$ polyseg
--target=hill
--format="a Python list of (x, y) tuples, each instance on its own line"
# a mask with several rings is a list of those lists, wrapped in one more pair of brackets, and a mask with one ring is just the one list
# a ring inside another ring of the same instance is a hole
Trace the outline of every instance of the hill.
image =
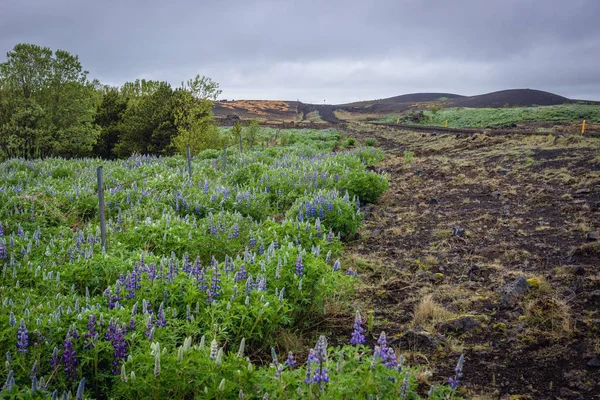
[(454, 99), (445, 107), (459, 107), (482, 108), (498, 108), (506, 106), (504, 105), (515, 106), (553, 105), (555, 105), (573, 102), (565, 97), (548, 92), (538, 90), (526, 89), (511, 89), (479, 95)]
[(377, 100), (362, 101), (336, 105), (337, 108), (358, 107), (367, 107), (375, 105), (390, 105), (402, 103), (412, 103), (425, 102), (442, 101), (450, 99), (454, 99), (463, 98), (464, 96), (455, 94), (445, 93), (414, 93), (410, 94), (406, 94)]

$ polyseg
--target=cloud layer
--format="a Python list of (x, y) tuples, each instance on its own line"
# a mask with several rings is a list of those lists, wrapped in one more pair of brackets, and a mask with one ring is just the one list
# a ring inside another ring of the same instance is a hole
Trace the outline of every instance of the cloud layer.
[(469, 95), (510, 88), (532, 88), (551, 91), (568, 97), (600, 100), (600, 25), (596, 20), (600, 12), (600, 2), (596, 0), (471, 0), (443, 1), (395, 0), (349, 1), (223, 0), (217, 2), (201, 0), (144, 1), (26, 0), (2, 0), (0, 7), (0, 58), (17, 43), (26, 42), (67, 50), (78, 55), (91, 76), (113, 85), (140, 78), (167, 80), (175, 84), (198, 73), (209, 76), (220, 83), (225, 99), (279, 99), (334, 103), (387, 97), (412, 92), (449, 92)]

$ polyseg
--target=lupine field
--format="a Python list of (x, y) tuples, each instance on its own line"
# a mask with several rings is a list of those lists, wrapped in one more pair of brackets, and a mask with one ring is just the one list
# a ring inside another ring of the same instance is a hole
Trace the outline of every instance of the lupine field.
[[(401, 355), (388, 345), (384, 332), (365, 332), (365, 322), (357, 310), (353, 331), (342, 346), (330, 346), (326, 336), (310, 326), (322, 316), (327, 302), (348, 303), (361, 276), (340, 262), (345, 240), (353, 236), (362, 222), (361, 205), (375, 201), (388, 189), (387, 177), (370, 169), (384, 158), (381, 152), (368, 146), (335, 151), (341, 136), (335, 131), (293, 131), (289, 145), (270, 147), (241, 154), (233, 148), (224, 151), (206, 150), (192, 160), (193, 177), (189, 178), (185, 158), (136, 156), (123, 160), (76, 159), (10, 160), (0, 164), (0, 268), (2, 272), (0, 315), (0, 346), (4, 359), (0, 370), (1, 398), (186, 398), (328, 398), (452, 398), (462, 371), (462, 357), (450, 382), (422, 394), (415, 377), (421, 370), (405, 364)], [(107, 229), (107, 248), (100, 243), (96, 167), (104, 167)], [(295, 354), (278, 339), (287, 332), (310, 331), (316, 345)], [(365, 345), (369, 334), (375, 347)]]

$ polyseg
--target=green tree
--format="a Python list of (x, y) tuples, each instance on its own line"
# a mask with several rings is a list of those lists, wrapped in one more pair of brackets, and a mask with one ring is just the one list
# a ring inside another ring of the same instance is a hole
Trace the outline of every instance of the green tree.
[(239, 144), (240, 152), (241, 154), (243, 151), (243, 133), (241, 125), (239, 121), (236, 121), (231, 131), (232, 136), (235, 140), (239, 140)]
[(182, 83), (182, 87), (175, 91), (173, 108), (175, 124), (177, 128), (177, 134), (172, 141), (172, 145), (180, 154), (186, 154), (188, 145), (193, 156), (203, 150), (211, 148), (219, 148), (224, 144), (218, 128), (214, 124), (214, 116), (212, 110), (214, 101), (221, 92), (218, 88), (218, 84), (207, 77), (198, 75), (194, 78)]
[(89, 154), (99, 135), (99, 131), (93, 122), (97, 95), (93, 84), (87, 80), (87, 72), (83, 70), (78, 57), (63, 50), (58, 50), (53, 53), (51, 49), (31, 44), (17, 44), (7, 55), (7, 60), (0, 64), (0, 100), (3, 110), (0, 114), (0, 147), (7, 156), (41, 157), (50, 155), (71, 156), (81, 156)]
[(249, 125), (245, 128), (245, 134), (246, 140), (249, 146), (250, 150), (252, 150), (255, 143), (257, 141), (258, 135), (260, 131), (260, 126), (257, 120), (252, 120)]
[(94, 121), (101, 129), (100, 137), (94, 149), (94, 154), (104, 158), (110, 159), (115, 157), (114, 149), (120, 138), (123, 127), (122, 124), (127, 107), (127, 98), (121, 95), (118, 90), (113, 88), (106, 91), (102, 97), (102, 101), (98, 107)]
[(126, 157), (136, 153), (141, 154), (164, 155), (170, 154), (170, 142), (177, 132), (173, 112), (173, 102), (174, 92), (169, 84), (165, 82), (161, 82), (159, 87), (151, 94), (142, 96), (135, 102), (129, 102), (129, 106), (123, 116), (122, 127), (119, 141), (113, 150), (119, 157)]

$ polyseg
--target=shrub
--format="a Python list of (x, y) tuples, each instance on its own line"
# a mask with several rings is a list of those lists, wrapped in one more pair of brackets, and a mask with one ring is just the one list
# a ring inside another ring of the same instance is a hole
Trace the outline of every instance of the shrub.
[(337, 191), (326, 193), (321, 193), (314, 196), (306, 196), (298, 199), (285, 216), (304, 222), (306, 220), (315, 221), (319, 219), (320, 232), (316, 234), (326, 237), (330, 229), (333, 234), (339, 233), (341, 237), (345, 239), (353, 236), (356, 232), (362, 221), (362, 213), (359, 212), (355, 203), (346, 198), (339, 197)]
[(375, 173), (371, 171), (352, 171), (344, 179), (340, 181), (340, 189), (347, 190), (351, 197), (356, 196), (362, 204), (377, 202), (380, 198), (389, 188), (387, 177)]
[(364, 143), (367, 146), (372, 147), (376, 146), (377, 142), (378, 141), (374, 138), (367, 138)]

